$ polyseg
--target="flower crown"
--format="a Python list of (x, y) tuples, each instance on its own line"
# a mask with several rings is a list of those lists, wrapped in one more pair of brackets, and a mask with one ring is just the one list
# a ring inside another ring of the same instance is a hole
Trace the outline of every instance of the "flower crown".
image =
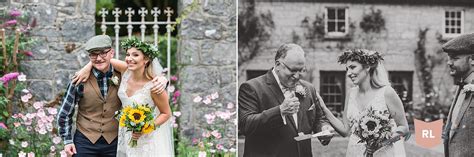
[(142, 41), (135, 37), (131, 37), (121, 42), (121, 47), (126, 50), (130, 49), (130, 48), (134, 47), (142, 51), (145, 55), (151, 59), (153, 59), (157, 57), (159, 57), (160, 54), (156, 46), (153, 45)]
[(348, 50), (338, 57), (338, 61), (340, 64), (344, 64), (348, 62), (349, 61), (356, 61), (364, 65), (374, 66), (375, 65), (379, 63), (379, 61), (383, 60), (382, 56), (378, 53), (379, 52), (363, 49), (356, 49), (354, 50)]

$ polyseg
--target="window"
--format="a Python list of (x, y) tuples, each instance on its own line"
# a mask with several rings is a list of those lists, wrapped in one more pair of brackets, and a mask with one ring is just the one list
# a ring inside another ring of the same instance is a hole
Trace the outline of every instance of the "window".
[(338, 117), (342, 117), (342, 112), (344, 108), (345, 90), (345, 72), (343, 71), (321, 71), (320, 74), (320, 92), (321, 96), (330, 110)]
[(347, 12), (347, 8), (326, 8), (326, 28), (326, 32), (328, 36), (337, 37), (345, 36), (347, 34), (348, 24), (348, 18), (346, 12)]
[(267, 70), (247, 70), (247, 80), (249, 80), (265, 74), (269, 71)]
[[(404, 104), (404, 105), (412, 100), (412, 87), (413, 79), (412, 81), (413, 73), (414, 72), (408, 71), (410, 72), (392, 71), (388, 73), (390, 74), (389, 75), (390, 81), (392, 85), (392, 86), (395, 90)], [(407, 107), (409, 106), (404, 106)]]
[(445, 11), (444, 20), (444, 33), (446, 37), (454, 37), (463, 33), (463, 11)]

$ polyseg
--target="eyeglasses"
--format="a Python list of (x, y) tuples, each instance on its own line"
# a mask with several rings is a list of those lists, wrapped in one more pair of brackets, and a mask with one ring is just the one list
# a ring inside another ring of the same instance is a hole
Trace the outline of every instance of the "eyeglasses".
[(307, 71), (305, 67), (304, 67), (301, 69), (292, 69), (283, 62), (280, 61), (280, 63), (286, 67), (290, 72), (294, 74), (299, 73), (305, 73)]
[[(97, 59), (97, 56), (100, 56), (101, 58), (105, 58), (111, 50), (111, 48), (103, 50), (101, 50), (103, 51), (97, 50), (90, 53), (89, 54), (89, 58), (92, 59)], [(100, 52), (97, 52), (98, 51)]]

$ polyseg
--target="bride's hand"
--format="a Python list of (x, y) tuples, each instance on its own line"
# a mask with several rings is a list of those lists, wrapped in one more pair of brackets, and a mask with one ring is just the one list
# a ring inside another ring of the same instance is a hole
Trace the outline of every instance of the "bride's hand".
[(142, 136), (142, 133), (138, 132), (133, 132), (132, 135), (132, 139), (137, 140)]
[(90, 61), (87, 65), (78, 71), (73, 75), (72, 81), (71, 83), (76, 85), (76, 86), (83, 82), (87, 81), (87, 79), (88, 79), (90, 75), (90, 71), (92, 70), (92, 64)]

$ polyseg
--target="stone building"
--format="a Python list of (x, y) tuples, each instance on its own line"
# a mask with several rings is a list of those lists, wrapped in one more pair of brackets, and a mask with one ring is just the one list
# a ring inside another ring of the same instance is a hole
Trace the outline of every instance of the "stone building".
[[(239, 83), (264, 73), (274, 65), (274, 55), (279, 46), (284, 43), (298, 43), (303, 47), (308, 56), (307, 63), (308, 72), (304, 78), (313, 83), (320, 92), (326, 102), (335, 112), (340, 113), (344, 105), (346, 89), (352, 85), (345, 75), (345, 68), (337, 63), (337, 58), (345, 49), (356, 48), (372, 49), (382, 53), (385, 59), (384, 65), (389, 72), (389, 76), (393, 86), (401, 96), (406, 91), (407, 101), (413, 101), (414, 106), (404, 106), (416, 108), (423, 104), (426, 96), (434, 96), (439, 104), (447, 106), (452, 98), (453, 87), (452, 78), (448, 75), (447, 56), (441, 49), (441, 45), (448, 40), (461, 34), (474, 32), (474, 2), (466, 0), (423, 0), (419, 1), (399, 0), (368, 0), (362, 1), (340, 0), (333, 1), (327, 0), (312, 1), (306, 0), (291, 1), (287, 0), (260, 0), (255, 3), (257, 13), (270, 13), (274, 23), (274, 29), (270, 32), (271, 36), (269, 41), (261, 44), (265, 47), (252, 59), (239, 65)], [(433, 84), (432, 92), (424, 91), (425, 82)], [(416, 53), (421, 50), (427, 54), (416, 57)], [(377, 23), (381, 18), (385, 24)], [(422, 60), (426, 60), (428, 64), (422, 64)], [(424, 73), (419, 69), (426, 69)]]

